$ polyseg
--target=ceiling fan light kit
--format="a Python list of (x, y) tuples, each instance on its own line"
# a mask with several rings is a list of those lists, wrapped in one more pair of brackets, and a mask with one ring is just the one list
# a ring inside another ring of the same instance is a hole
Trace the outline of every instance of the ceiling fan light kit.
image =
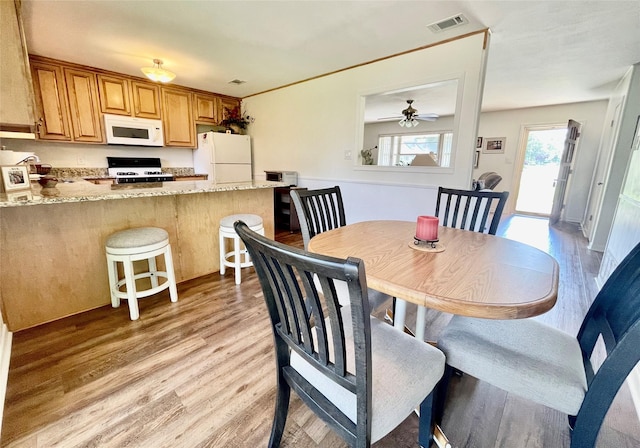
[(408, 128), (417, 126), (420, 123), (414, 118), (407, 118), (405, 117), (399, 121), (399, 125), (402, 127), (406, 127)]
[(400, 127), (406, 127), (408, 128), (417, 126), (420, 123), (416, 120), (415, 116), (417, 115), (417, 109), (413, 108), (412, 104), (414, 100), (407, 100), (408, 107), (402, 111), (403, 118), (399, 122)]
[(410, 99), (405, 101), (409, 104), (407, 108), (401, 111), (400, 115), (389, 117), (378, 118), (378, 120), (382, 120), (386, 121), (393, 120), (400, 118), (400, 122), (399, 120), (398, 123), (401, 127), (405, 127), (409, 128), (418, 126), (421, 121), (436, 121), (439, 117), (439, 115), (434, 113), (422, 114), (418, 114), (418, 110), (412, 107), (414, 100)]
[(166, 83), (172, 81), (176, 76), (176, 74), (172, 72), (162, 68), (163, 61), (159, 59), (153, 59), (154, 65), (153, 67), (144, 67), (140, 69), (151, 81)]

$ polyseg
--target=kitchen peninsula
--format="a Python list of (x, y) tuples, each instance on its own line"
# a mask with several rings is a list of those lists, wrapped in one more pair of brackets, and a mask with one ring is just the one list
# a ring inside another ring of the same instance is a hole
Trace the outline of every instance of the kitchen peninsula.
[(157, 226), (167, 230), (172, 248), (176, 277), (179, 282), (219, 271), (218, 223), (223, 216), (239, 213), (254, 213), (263, 217), (266, 236), (274, 238), (273, 188), (284, 184), (276, 182), (250, 182), (219, 184), (209, 181), (166, 182), (149, 187), (114, 185), (97, 185), (80, 178), (72, 182), (58, 184), (59, 195), (54, 197), (40, 196), (38, 186), (33, 186), (30, 200), (28, 189), (21, 200), (0, 193), (0, 297), (4, 319), (10, 331), (16, 331), (109, 304), (110, 300), (104, 244), (110, 233), (132, 227)]

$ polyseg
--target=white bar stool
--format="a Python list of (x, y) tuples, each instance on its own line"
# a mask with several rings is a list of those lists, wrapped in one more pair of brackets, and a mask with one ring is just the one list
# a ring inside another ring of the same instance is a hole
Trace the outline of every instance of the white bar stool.
[[(111, 299), (113, 308), (120, 307), (120, 299), (127, 299), (130, 313), (131, 320), (138, 320), (139, 314), (138, 299), (158, 293), (168, 288), (170, 295), (171, 302), (177, 302), (178, 298), (170, 244), (168, 234), (164, 229), (152, 227), (144, 227), (119, 231), (109, 236), (106, 242), (106, 252)], [(133, 261), (148, 260), (148, 271), (134, 274)], [(135, 280), (149, 277), (151, 284), (151, 288), (141, 291), (137, 291)], [(156, 256), (164, 256), (166, 271), (157, 271)], [(124, 279), (118, 279), (117, 262), (123, 263)], [(159, 284), (158, 277), (166, 278), (165, 282)], [(126, 291), (120, 291), (122, 286), (126, 286)]]
[[(233, 226), (234, 223), (239, 220), (245, 222), (250, 229), (264, 236), (263, 220), (260, 216), (252, 214), (237, 214), (227, 216), (221, 219), (219, 233), (220, 259), (220, 274), (224, 275), (227, 267), (235, 268), (235, 284), (241, 284), (241, 268), (253, 266), (249, 254), (241, 245), (242, 243)], [(233, 239), (233, 250), (226, 253), (226, 239)]]

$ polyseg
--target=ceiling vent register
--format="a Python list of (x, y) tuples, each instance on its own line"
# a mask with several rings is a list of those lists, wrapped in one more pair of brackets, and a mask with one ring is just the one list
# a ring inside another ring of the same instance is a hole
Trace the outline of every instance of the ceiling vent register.
[(464, 25), (469, 23), (468, 19), (462, 14), (459, 14), (454, 16), (432, 24), (427, 27), (435, 33), (438, 33), (448, 29)]

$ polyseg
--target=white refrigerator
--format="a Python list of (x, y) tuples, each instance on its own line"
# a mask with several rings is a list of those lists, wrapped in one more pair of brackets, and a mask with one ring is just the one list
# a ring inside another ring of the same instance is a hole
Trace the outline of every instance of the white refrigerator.
[(208, 179), (220, 183), (241, 182), (252, 181), (251, 141), (249, 136), (244, 135), (210, 132), (198, 133), (198, 148), (193, 151), (193, 166), (196, 174), (208, 174)]

